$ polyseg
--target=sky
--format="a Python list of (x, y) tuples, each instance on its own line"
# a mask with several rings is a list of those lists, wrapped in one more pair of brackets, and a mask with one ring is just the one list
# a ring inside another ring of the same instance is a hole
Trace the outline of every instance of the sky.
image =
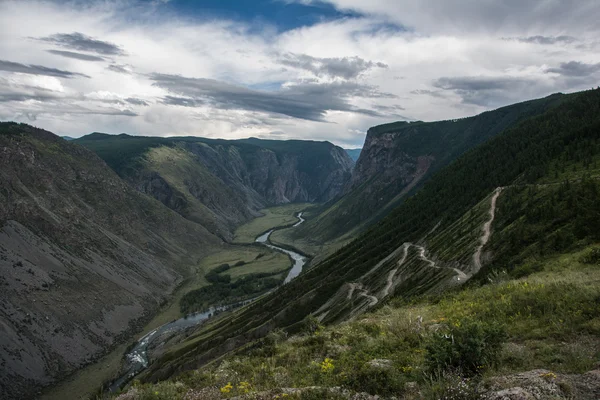
[(473, 115), (498, 107), (559, 92), (570, 92), (597, 87), (600, 81), (600, 0), (233, 0), (0, 0), (0, 120), (25, 122), (62, 135), (77, 137), (93, 132), (122, 133), (151, 136), (197, 136), (232, 139), (245, 137), (326, 140), (345, 147), (360, 147), (370, 126), (401, 120), (441, 120)]

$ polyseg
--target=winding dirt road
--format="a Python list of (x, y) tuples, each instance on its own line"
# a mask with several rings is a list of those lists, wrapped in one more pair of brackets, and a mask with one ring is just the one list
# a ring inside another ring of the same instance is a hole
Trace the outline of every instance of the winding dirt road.
[(474, 270), (474, 274), (480, 270), (482, 265), (481, 260), (481, 256), (483, 248), (487, 243), (491, 235), (491, 226), (495, 218), (496, 204), (497, 200), (503, 189), (503, 187), (498, 187), (494, 192), (491, 201), (489, 213), (489, 219), (484, 224), (482, 228), (483, 233), (480, 239), (480, 243), (476, 251), (473, 256)]

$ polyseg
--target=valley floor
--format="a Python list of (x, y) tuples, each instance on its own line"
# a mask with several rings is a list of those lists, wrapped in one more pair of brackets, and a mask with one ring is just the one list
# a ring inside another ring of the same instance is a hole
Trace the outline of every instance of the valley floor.
[[(176, 292), (167, 306), (149, 322), (136, 337), (135, 342), (154, 329), (175, 319), (182, 317), (180, 302), (186, 293), (211, 285), (205, 278), (205, 274), (221, 265), (226, 264), (233, 266), (239, 263), (243, 263), (242, 267), (234, 268), (226, 272), (233, 281), (252, 274), (273, 274), (274, 278), (283, 280), (291, 265), (290, 259), (284, 254), (261, 247), (242, 244), (253, 243), (256, 236), (265, 231), (276, 227), (288, 225), (297, 221), (296, 214), (310, 205), (304, 204), (292, 204), (263, 210), (264, 215), (239, 228), (236, 237), (239, 245), (228, 245), (211, 255), (199, 261), (198, 265), (191, 268), (189, 278)], [(119, 371), (127, 345), (121, 344), (97, 362), (88, 366), (77, 372), (60, 384), (48, 390), (40, 397), (44, 400), (60, 400), (73, 397), (72, 393), (78, 393), (78, 398), (94, 397), (99, 390), (99, 383), (110, 381)]]

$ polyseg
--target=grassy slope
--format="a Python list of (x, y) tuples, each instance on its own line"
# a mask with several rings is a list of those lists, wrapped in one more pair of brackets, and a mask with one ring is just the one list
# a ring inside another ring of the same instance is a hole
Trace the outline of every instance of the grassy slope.
[[(235, 209), (243, 207), (243, 203), (236, 198), (236, 194), (219, 179), (212, 174), (188, 151), (179, 147), (162, 146), (148, 149), (141, 164), (149, 171), (155, 171), (178, 193), (183, 197), (185, 205), (177, 211), (183, 216), (188, 219), (206, 226), (211, 231), (223, 234), (232, 229), (237, 219)], [(207, 194), (205, 202), (210, 201), (212, 208), (222, 212), (217, 214), (192, 193), (191, 185), (198, 187), (202, 186), (202, 192)], [(243, 220), (244, 216), (239, 214), (237, 218)], [(231, 219), (226, 218), (227, 215), (231, 215)], [(235, 211), (228, 212), (231, 208)]]
[[(496, 376), (542, 368), (553, 371), (542, 378), (559, 384), (557, 395), (578, 398), (570, 384), (561, 374), (581, 374), (594, 368), (600, 358), (600, 239), (597, 228), (599, 217), (596, 199), (600, 189), (600, 153), (595, 141), (574, 147), (581, 149), (580, 158), (570, 145), (582, 141), (563, 142), (561, 151), (547, 163), (548, 167), (528, 178), (532, 184), (523, 185), (524, 174), (515, 180), (516, 185), (505, 189), (499, 198), (494, 233), (487, 249), (493, 251), (494, 259), (482, 273), (486, 284), (480, 285), (477, 279), (467, 286), (434, 296), (396, 297), (377, 310), (354, 321), (324, 328), (309, 320), (303, 326), (305, 333), (286, 339), (284, 332), (274, 332), (258, 343), (218, 364), (178, 377), (179, 387), (170, 382), (138, 387), (141, 400), (156, 392), (165, 398), (178, 399), (189, 391), (203, 391), (205, 398), (225, 398), (252, 390), (276, 395), (285, 387), (341, 387), (374, 394), (436, 399), (457, 390), (459, 384), (454, 374), (431, 375), (428, 370), (432, 352), (431, 344), (440, 338), (436, 332), (459, 334), (463, 326), (500, 326), (505, 333), (499, 354), (478, 366), (479, 372), (462, 388), (475, 396), (475, 383), (483, 382), (483, 388), (497, 381)], [(473, 248), (459, 242), (479, 229), (482, 220), (483, 199), (437, 235), (430, 245), (443, 259), (466, 260), (473, 252)], [(325, 398), (324, 392), (308, 391), (290, 398)], [(225, 387), (230, 381), (233, 385), (229, 393), (220, 393), (218, 387)], [(567, 108), (573, 123), (579, 107)], [(589, 101), (598, 92), (585, 94)], [(598, 130), (591, 130), (588, 137), (594, 137)], [(452, 253), (452, 244), (459, 248)]]
[[(277, 292), (260, 302), (252, 305), (231, 317), (202, 329), (154, 367), (149, 376), (153, 379), (170, 375), (182, 366), (209, 360), (219, 353), (220, 338), (228, 337), (242, 329), (245, 333), (237, 337), (242, 342), (258, 338), (274, 327), (289, 327), (296, 329), (302, 317), (314, 311), (335, 293), (344, 282), (351, 282), (361, 276), (405, 241), (416, 241), (440, 222), (442, 232), (488, 196), (497, 187), (516, 182), (534, 182), (545, 177), (546, 168), (552, 161), (566, 168), (578, 157), (582, 157), (584, 149), (597, 153), (598, 117), (599, 91), (590, 91), (570, 97), (570, 101), (551, 112), (523, 123), (464, 156), (450, 167), (441, 171), (415, 196), (401, 206), (386, 219), (352, 243), (287, 286), (285, 292)], [(312, 289), (308, 294), (306, 288)]]
[[(224, 398), (245, 392), (242, 382), (248, 382), (252, 391), (270, 391), (272, 397), (289, 387), (327, 387), (342, 386), (350, 390), (386, 396), (393, 395), (409, 399), (438, 399), (457, 383), (451, 374), (432, 378), (426, 374), (428, 346), (436, 335), (435, 330), (457, 329), (463, 324), (477, 322), (486, 325), (498, 324), (505, 327), (506, 336), (500, 353), (493, 363), (481, 365), (481, 375), (473, 378), (472, 382), (491, 382), (494, 376), (542, 368), (558, 373), (577, 374), (591, 370), (600, 357), (600, 268), (582, 261), (592, 248), (586, 248), (578, 251), (546, 258), (542, 270), (525, 278), (517, 279), (502, 278), (482, 287), (474, 287), (430, 298), (417, 298), (410, 302), (399, 299), (393, 300), (385, 306), (354, 321), (325, 328), (321, 327), (287, 339), (282, 332), (273, 332), (262, 344), (238, 357), (226, 360), (217, 367), (210, 367), (178, 377), (179, 387), (172, 382), (138, 387), (140, 399), (150, 399), (157, 391), (165, 399), (181, 399), (186, 392), (205, 390), (208, 398)], [(230, 393), (223, 394), (209, 388), (224, 388), (230, 381), (233, 387)], [(292, 398), (310, 398), (309, 393)], [(407, 382), (416, 382), (416, 387), (407, 386)], [(558, 386), (564, 391), (573, 390), (565, 386)]]

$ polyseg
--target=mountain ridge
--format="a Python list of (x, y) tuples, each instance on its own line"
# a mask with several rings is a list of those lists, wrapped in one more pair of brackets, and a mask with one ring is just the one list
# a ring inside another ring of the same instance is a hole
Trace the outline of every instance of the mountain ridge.
[[(213, 139), (194, 137), (181, 137), (165, 138), (122, 135), (91, 134), (75, 141), (93, 150), (102, 158), (123, 178), (135, 188), (156, 198), (185, 217), (208, 227), (213, 233), (230, 241), (235, 227), (259, 215), (259, 210), (265, 207), (293, 202), (325, 202), (337, 197), (350, 178), (353, 162), (342, 149), (328, 142), (292, 140), (286, 141), (264, 140), (255, 138), (235, 140)], [(226, 209), (220, 206), (229, 203), (235, 206)]]

